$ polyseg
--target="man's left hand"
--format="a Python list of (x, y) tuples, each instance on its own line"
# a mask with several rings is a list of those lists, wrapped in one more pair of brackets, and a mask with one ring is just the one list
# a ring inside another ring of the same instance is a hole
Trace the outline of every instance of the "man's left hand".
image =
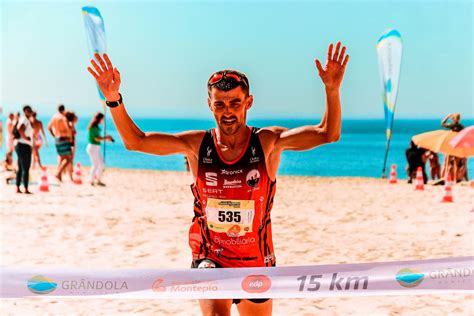
[(318, 70), (320, 76), (326, 88), (332, 90), (338, 90), (342, 81), (345, 70), (347, 64), (350, 56), (345, 54), (346, 48), (347, 47), (343, 46), (341, 51), (341, 42), (337, 42), (334, 53), (333, 52), (333, 44), (331, 43), (328, 48), (327, 61), (325, 67), (323, 68), (319, 60), (315, 59), (316, 66)]

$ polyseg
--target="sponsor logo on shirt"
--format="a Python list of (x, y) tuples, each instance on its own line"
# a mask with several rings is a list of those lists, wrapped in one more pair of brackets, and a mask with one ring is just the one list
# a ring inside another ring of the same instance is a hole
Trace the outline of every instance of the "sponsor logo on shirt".
[(252, 157), (250, 159), (250, 163), (256, 163), (260, 161), (260, 157), (255, 157), (256, 153), (256, 148), (252, 146), (251, 149)]
[(209, 186), (217, 186), (217, 173), (211, 172), (206, 172), (205, 175), (206, 185)]
[(253, 245), (256, 243), (256, 239), (253, 237), (239, 238), (241, 237), (229, 239), (222, 239), (218, 236), (214, 236), (214, 241), (217, 245), (222, 246), (238, 246)]
[(241, 182), (242, 181), (238, 179), (230, 180), (224, 179), (224, 182), (223, 187), (226, 188), (240, 188), (242, 187)]
[(258, 185), (260, 178), (260, 174), (258, 170), (256, 169), (251, 169), (247, 174), (246, 178), (246, 182), (249, 187), (254, 188)]
[(221, 169), (221, 174), (226, 175), (230, 175), (241, 174), (243, 173), (243, 169), (231, 170)]
[(208, 145), (207, 150), (207, 157), (203, 157), (203, 163), (211, 164), (213, 162), (212, 158), (209, 158), (212, 152), (212, 147), (211, 149)]
[(222, 189), (212, 188), (204, 188), (206, 187), (202, 188), (202, 189), (204, 193), (216, 194), (220, 194), (224, 191)]

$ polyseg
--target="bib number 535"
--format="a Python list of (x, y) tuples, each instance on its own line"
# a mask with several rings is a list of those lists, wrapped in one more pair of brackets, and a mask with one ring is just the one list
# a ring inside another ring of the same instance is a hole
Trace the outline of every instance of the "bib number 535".
[(232, 222), (239, 223), (241, 220), (241, 212), (239, 211), (231, 211), (229, 210), (225, 211), (223, 210), (218, 212), (218, 218), (219, 222), (226, 222), (230, 223)]

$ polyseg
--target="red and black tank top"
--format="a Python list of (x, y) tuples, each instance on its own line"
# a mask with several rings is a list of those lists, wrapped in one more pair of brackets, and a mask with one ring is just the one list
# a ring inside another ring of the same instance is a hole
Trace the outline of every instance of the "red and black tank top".
[(202, 141), (199, 152), (198, 171), (197, 181), (191, 187), (194, 197), (194, 217), (189, 233), (189, 242), (193, 255), (193, 259), (209, 258), (224, 267), (258, 267), (275, 265), (275, 257), (273, 249), (270, 213), (272, 208), (276, 185), (276, 181), (271, 181), (267, 173), (264, 153), (257, 132), (260, 129), (247, 127), (251, 129), (245, 150), (233, 161), (225, 161), (219, 150), (214, 129), (207, 131)]

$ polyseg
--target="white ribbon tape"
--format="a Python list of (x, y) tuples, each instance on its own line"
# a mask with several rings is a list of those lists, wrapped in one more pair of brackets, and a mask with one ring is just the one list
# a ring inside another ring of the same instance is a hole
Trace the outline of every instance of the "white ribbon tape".
[(467, 293), (474, 290), (474, 257), (452, 258), (376, 263), (277, 267), (269, 268), (194, 269), (179, 270), (151, 269), (97, 270), (72, 269), (64, 270), (41, 268), (22, 269), (3, 267), (1, 271), (1, 298), (37, 297), (86, 297), (148, 299), (211, 299), (234, 298), (288, 298), (372, 295), (408, 295), (442, 293)]

